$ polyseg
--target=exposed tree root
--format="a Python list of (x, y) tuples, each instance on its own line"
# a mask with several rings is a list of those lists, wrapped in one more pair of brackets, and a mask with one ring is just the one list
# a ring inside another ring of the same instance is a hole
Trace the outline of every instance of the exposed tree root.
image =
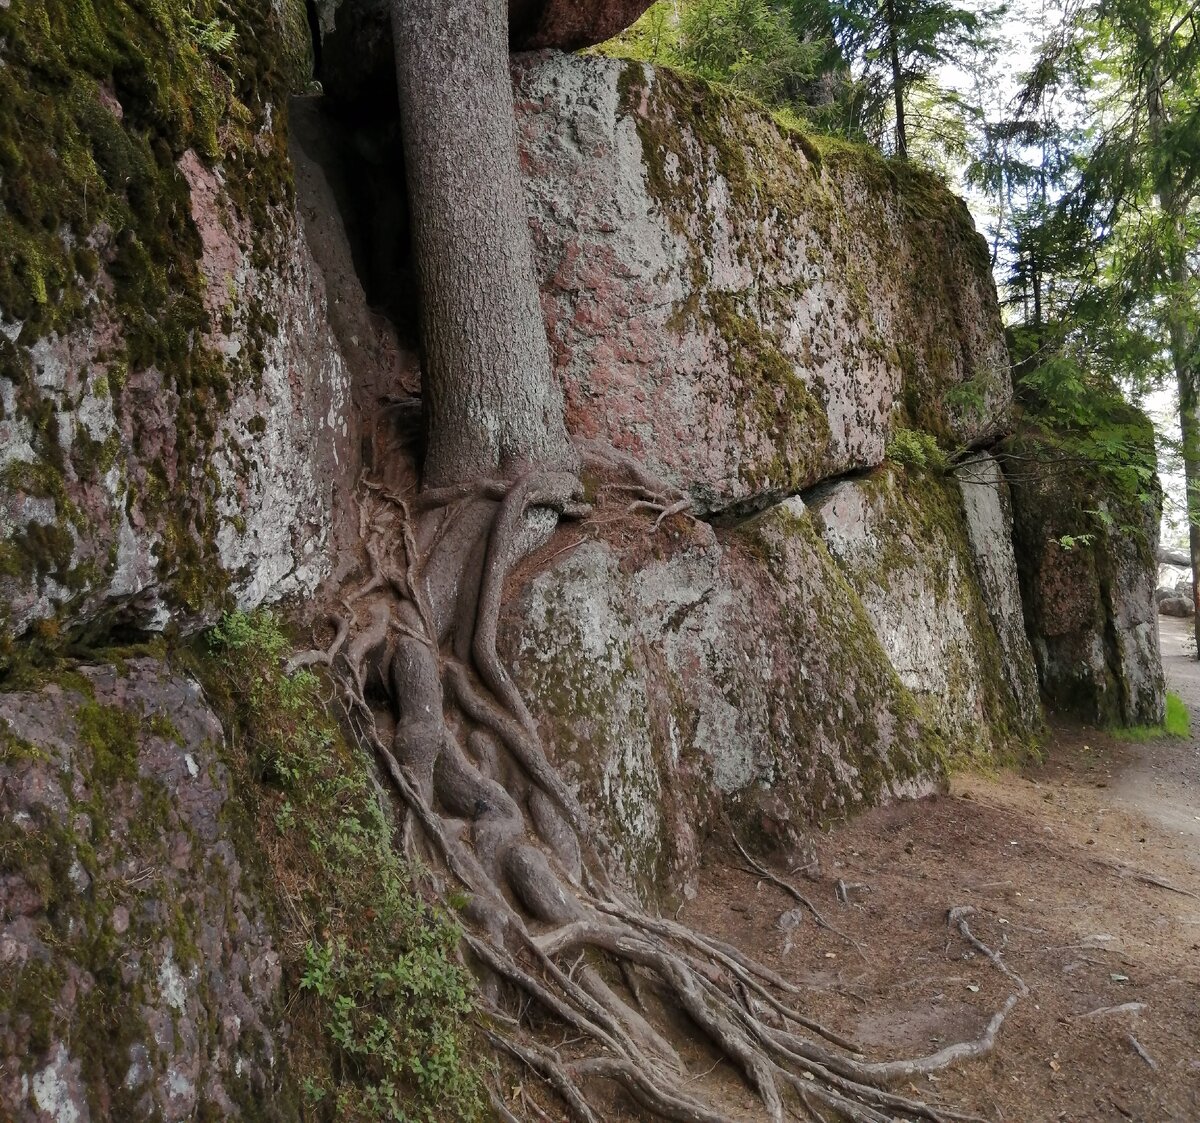
[[(766, 1119), (951, 1120), (971, 1118), (889, 1092), (887, 1085), (987, 1053), (1019, 994), (1011, 997), (976, 1041), (956, 1043), (928, 1057), (872, 1062), (855, 1043), (804, 1013), (804, 991), (727, 943), (645, 911), (616, 888), (604, 844), (546, 754), (537, 725), (495, 646), (505, 581), (515, 565), (548, 538), (558, 519), (586, 516), (581, 484), (569, 473), (534, 470), (514, 478), (401, 496), (371, 484), (364, 490), (361, 525), (366, 563), (362, 582), (343, 597), (328, 643), (293, 658), (290, 668), (327, 663), (340, 683), (351, 726), (374, 755), (406, 811), (405, 849), (419, 853), (443, 894), (466, 892), (464, 953), (479, 976), (492, 1046), (533, 1075), (576, 1121), (598, 1123), (615, 1087), (647, 1117), (690, 1123), (724, 1123), (725, 1117), (696, 1091), (673, 1044), (669, 1013), (683, 1013), (759, 1095)], [(605, 487), (634, 493), (634, 508), (657, 513), (656, 523), (686, 510), (686, 499), (622, 453), (588, 444), (581, 456), (608, 477)], [(734, 841), (752, 871), (790, 892), (824, 927), (838, 934), (809, 900)], [(949, 914), (960, 936), (1027, 992), (1023, 984), (967, 927), (968, 909)], [(518, 1107), (492, 1091), (497, 1117), (515, 1121)], [(551, 1024), (572, 1034), (570, 1045), (547, 1045)]]
[(807, 896), (802, 893), (792, 884), (774, 873), (750, 856), (736, 836), (731, 833), (735, 847), (754, 873), (787, 892), (801, 905), (809, 911), (818, 925), (836, 935), (854, 947), (865, 962), (867, 958), (860, 944), (828, 922)]

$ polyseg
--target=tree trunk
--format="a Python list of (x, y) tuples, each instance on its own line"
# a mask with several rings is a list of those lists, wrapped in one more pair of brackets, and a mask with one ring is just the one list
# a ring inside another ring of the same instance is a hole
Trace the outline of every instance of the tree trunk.
[[(1189, 547), (1195, 614), (1193, 618), (1199, 657), (1200, 653), (1200, 371), (1189, 359), (1191, 352), (1180, 316), (1176, 313), (1169, 316), (1170, 349), (1177, 381), (1189, 536)], [(1181, 270), (1172, 265), (1173, 283), (1178, 272), (1186, 272), (1186, 263), (1180, 262)], [(1183, 291), (1181, 284), (1176, 291)]]
[(503, 0), (393, 0), (392, 13), (408, 188), (420, 287), (426, 421), (429, 440), (424, 470), (424, 486), (442, 486), (497, 476), (514, 477), (525, 464), (572, 468), (574, 459), (565, 429), (561, 392), (552, 374), (516, 152), (514, 114), (508, 55), (507, 3)]
[[(1155, 190), (1159, 206), (1170, 227), (1170, 242), (1168, 246), (1168, 271), (1170, 283), (1166, 304), (1169, 349), (1177, 382), (1188, 523), (1197, 654), (1200, 658), (1200, 367), (1197, 363), (1195, 341), (1188, 326), (1189, 309), (1186, 304), (1188, 273), (1185, 223), (1186, 205), (1177, 188), (1173, 161), (1165, 161), (1159, 170)], [(1146, 110), (1153, 148), (1159, 153), (1164, 149), (1166, 128), (1160, 55), (1146, 24), (1137, 27), (1139, 47), (1143, 57), (1154, 59), (1146, 89)]]
[(896, 155), (901, 159), (907, 159), (908, 155), (904, 101), (903, 77), (899, 57), (897, 37), (896, 16), (892, 0), (888, 0), (886, 11), (889, 56), (892, 74), (894, 100), (896, 120), (895, 125)]

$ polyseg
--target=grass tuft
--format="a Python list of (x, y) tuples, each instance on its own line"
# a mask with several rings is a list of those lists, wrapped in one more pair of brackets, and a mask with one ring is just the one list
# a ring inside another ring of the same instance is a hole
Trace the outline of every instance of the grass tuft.
[(1112, 736), (1120, 740), (1141, 743), (1165, 737), (1184, 738), (1190, 736), (1190, 716), (1187, 706), (1177, 694), (1168, 691), (1166, 698), (1166, 710), (1164, 722), (1160, 725), (1143, 725), (1111, 729)]

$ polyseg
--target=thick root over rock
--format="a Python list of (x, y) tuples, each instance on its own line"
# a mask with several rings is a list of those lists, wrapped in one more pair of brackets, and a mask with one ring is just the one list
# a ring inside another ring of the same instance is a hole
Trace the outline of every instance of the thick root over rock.
[[(369, 483), (363, 497), (361, 527), (368, 571), (359, 586), (342, 598), (327, 646), (293, 658), (291, 666), (328, 663), (343, 688), (350, 721), (407, 810), (403, 841), (432, 871), (441, 894), (466, 894), (464, 952), (479, 976), (492, 1046), (539, 1079), (573, 1120), (598, 1123), (615, 1086), (650, 1119), (719, 1123), (727, 1117), (692, 1091), (663, 1011), (682, 1013), (742, 1075), (761, 1100), (765, 1119), (956, 1120), (972, 1118), (889, 1092), (888, 1085), (990, 1051), (1003, 1020), (1025, 990), (1022, 983), (977, 1041), (952, 1045), (929, 1057), (872, 1062), (850, 1041), (804, 1014), (802, 990), (731, 946), (673, 921), (651, 915), (615, 887), (602, 842), (545, 752), (536, 723), (495, 648), (504, 584), (513, 567), (548, 538), (559, 519), (588, 516), (577, 477), (560, 471), (531, 471), (508, 483), (495, 480), (401, 497)], [(624, 475), (601, 491), (637, 495), (634, 507), (665, 519), (685, 511), (684, 498), (618, 453), (585, 446), (582, 457), (602, 476)], [(953, 911), (950, 924), (978, 950), (962, 909)], [(492, 1093), (497, 1117), (516, 1120), (519, 1107)], [(548, 1042), (551, 1026), (567, 1033), (571, 1043), (553, 1048)], [(997, 954), (984, 953), (1015, 982)]]

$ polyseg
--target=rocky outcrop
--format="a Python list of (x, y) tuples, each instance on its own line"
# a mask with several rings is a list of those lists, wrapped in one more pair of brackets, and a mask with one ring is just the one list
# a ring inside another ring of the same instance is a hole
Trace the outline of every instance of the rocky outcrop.
[[(0, 642), (30, 630), (92, 636), (211, 621), (224, 608), (312, 590), (326, 570), (334, 487), (354, 472), (346, 460), (348, 379), (330, 330), (322, 285), (292, 212), (290, 172), (284, 154), (287, 92), (304, 80), (304, 5), (280, 4), (249, 13), (227, 52), (213, 55), (186, 13), (121, 31), (122, 17), (79, 33), (62, 52), (46, 54), (38, 23), (1, 10), (2, 80), (22, 109), (12, 113), (6, 145), (20, 156), (2, 180), (0, 310)], [(169, 57), (200, 109), (180, 117), (170, 84), (138, 82)], [(261, 66), (260, 50), (279, 62), (237, 102), (234, 85)], [(94, 77), (83, 56), (96, 47), (116, 58), (111, 77)], [(45, 87), (47, 70), (73, 93), (67, 98)]]
[(279, 959), (231, 811), (230, 777), (220, 758), (224, 733), (196, 685), (150, 658), (122, 666), (86, 668), (66, 684), (0, 696), (0, 1116), (20, 1123), (130, 1119), (268, 1118), (281, 1078)]
[(1159, 548), (1157, 555), (1158, 566), (1156, 578), (1157, 584), (1154, 596), (1160, 615), (1189, 618), (1195, 615), (1194, 592), (1190, 564), (1187, 554), (1180, 551), (1169, 551)]
[(1023, 626), (1003, 483), (994, 460), (984, 455), (961, 466), (957, 482), (922, 470), (888, 468), (861, 479), (846, 480), (816, 490), (809, 501), (824, 540), (856, 592), (899, 678), (918, 700), (929, 725), (957, 756), (1005, 754), (1015, 745), (1032, 740), (1042, 725), (1033, 660)]
[(835, 820), (860, 803), (926, 792), (943, 774), (943, 745), (894, 669), (859, 599), (842, 578), (802, 501), (794, 498), (728, 532), (676, 518), (653, 533), (646, 522), (633, 520), (602, 538), (554, 539), (542, 555), (549, 558), (508, 607), (502, 630), (503, 644), (558, 765), (612, 841), (635, 887), (650, 899), (688, 891), (706, 835), (733, 827), (754, 845), (796, 849), (816, 821)]
[(1007, 444), (1017, 467), (1010, 475), (1014, 515), (1014, 536), (1027, 629), (1035, 656), (1043, 696), (1051, 707), (1091, 722), (1116, 725), (1161, 724), (1165, 711), (1165, 689), (1159, 645), (1155, 591), (1161, 498), (1154, 475), (1154, 431), (1145, 416), (1125, 403), (1113, 402), (1114, 419), (1131, 435), (1131, 456), (1125, 476), (1102, 473), (1072, 460), (1069, 472), (1061, 469), (1062, 441), (1049, 432), (1030, 427)]
[(522, 155), (550, 337), (573, 431), (627, 449), (692, 496), (698, 510), (714, 515), (751, 512), (836, 474), (878, 465), (897, 427), (921, 428), (963, 445), (983, 437), (1011, 399), (1008, 363), (985, 249), (962, 203), (924, 172), (889, 164), (863, 149), (808, 138), (780, 127), (764, 112), (677, 75), (611, 60), (545, 54), (519, 62), (515, 71)]
[[(707, 835), (732, 829), (754, 847), (801, 848), (806, 830), (867, 803), (929, 790), (956, 753), (1006, 753), (1025, 745), (1040, 723), (1027, 630), (1046, 697), (1081, 697), (1080, 712), (1134, 722), (1161, 712), (1161, 676), (1143, 579), (1153, 528), (1076, 553), (1061, 546), (1081, 497), (1012, 479), (1012, 509), (996, 459), (964, 450), (990, 441), (1010, 398), (1005, 350), (985, 253), (962, 204), (925, 174), (833, 140), (814, 142), (725, 93), (638, 65), (545, 53), (517, 61), (518, 134), (550, 338), (574, 433), (627, 451), (693, 502), (658, 526), (609, 492), (593, 521), (566, 526), (512, 577), (499, 642), (554, 756), (640, 895), (661, 902), (689, 889)], [(0, 121), (1, 146), (22, 160), (0, 178), (0, 687), (0, 804), (4, 812), (0, 932), (0, 1106), (19, 1120), (236, 1117), (245, 1105), (295, 1118), (281, 1079), (277, 945), (252, 885), (258, 843), (233, 808), (220, 727), (197, 688), (157, 660), (86, 670), (38, 690), (10, 691), (31, 635), (58, 652), (149, 630), (188, 631), (227, 609), (311, 592), (331, 569), (330, 541), (358, 516), (350, 497), (361, 468), (397, 495), (413, 485), (420, 446), (419, 374), (394, 122), (332, 126), (311, 93), (287, 137), (287, 92), (305, 87), (303, 4), (230, 2), (237, 36), (218, 51), (180, 8), (122, 30), (86, 28), (56, 55), (0, 1), (0, 93), (21, 110)], [(304, 712), (312, 767), (326, 820), (274, 790), (265, 818), (339, 831), (353, 760), (357, 811), (343, 841), (358, 863), (319, 876), (374, 896), (373, 867), (394, 896), (405, 872), (363, 756)], [(332, 100), (361, 109), (373, 51), (346, 13), (386, 12), (386, 5), (317, 3)], [(554, 36), (599, 34), (591, 15), (631, 8), (555, 4), (514, 6)], [(344, 926), (375, 924), (378, 901), (328, 907)], [(238, 782), (257, 792), (267, 763), (244, 760)], [(262, 660), (276, 675), (287, 642), (274, 630)], [(361, 564), (356, 540), (331, 574), (335, 583)], [(905, 436), (937, 461), (920, 468), (901, 456)], [(84, 59), (85, 33), (113, 34)]]
[(510, 0), (509, 11), (512, 45), (517, 49), (553, 47), (566, 50), (572, 50), (604, 42), (632, 24), (650, 5), (653, 0)]

